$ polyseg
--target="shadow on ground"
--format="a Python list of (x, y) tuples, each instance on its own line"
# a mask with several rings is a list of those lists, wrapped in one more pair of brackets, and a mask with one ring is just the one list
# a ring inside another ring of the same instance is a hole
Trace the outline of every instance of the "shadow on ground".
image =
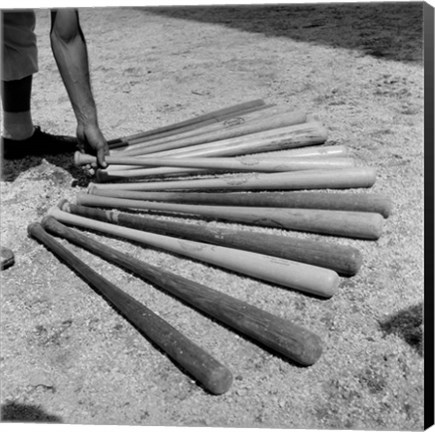
[[(49, 163), (69, 172), (74, 179), (73, 186), (87, 187), (91, 179), (82, 168), (74, 165), (73, 160), (73, 153), (65, 153), (58, 155), (28, 156), (20, 159), (10, 160), (3, 160), (1, 168), (1, 180), (5, 182), (13, 182), (23, 173), (40, 165), (44, 159)], [(64, 178), (53, 178), (53, 182), (63, 182)]]
[(186, 6), (146, 8), (141, 10), (168, 17), (222, 25), (247, 32), (262, 33), (269, 37), (287, 37), (297, 41), (308, 42), (359, 51), (363, 55), (368, 55), (385, 59), (406, 62), (422, 62), (422, 41), (423, 3), (390, 3), (323, 4), (311, 5), (258, 5), (236, 6)]
[(51, 423), (62, 423), (62, 419), (58, 416), (49, 414), (44, 411), (39, 407), (34, 405), (30, 405), (22, 404), (15, 402), (8, 402), (1, 406), (1, 422), (18, 422)]
[(422, 356), (423, 354), (423, 308), (422, 304), (416, 305), (400, 311), (383, 322), (379, 324), (381, 329), (386, 335), (393, 334), (397, 335), (400, 337), (413, 348)]

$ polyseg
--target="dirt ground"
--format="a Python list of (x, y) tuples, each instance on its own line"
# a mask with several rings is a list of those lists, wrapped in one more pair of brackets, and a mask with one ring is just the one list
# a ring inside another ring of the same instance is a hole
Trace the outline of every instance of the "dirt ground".
[[(423, 428), (423, 363), (422, 340), (423, 265), (423, 109), (422, 4), (368, 4), (235, 7), (84, 9), (80, 13), (88, 45), (93, 88), (99, 111), (101, 129), (109, 139), (149, 129), (259, 97), (267, 102), (318, 114), (329, 130), (328, 144), (344, 144), (353, 149), (361, 164), (376, 167), (379, 175), (371, 191), (387, 194), (394, 202), (393, 216), (385, 220), (384, 234), (377, 242), (308, 235), (215, 222), (211, 225), (313, 238), (357, 247), (365, 257), (361, 271), (352, 278), (341, 278), (339, 292), (329, 300), (318, 299), (180, 257), (107, 237), (102, 240), (146, 261), (208, 285), (311, 329), (323, 339), (324, 353), (315, 366), (304, 368), (278, 357), (129, 274), (77, 248), (70, 247), (102, 273), (151, 308), (230, 368), (235, 378), (230, 392), (217, 397), (206, 392), (131, 326), (74, 273), (37, 242), (27, 237), (27, 224), (37, 221), (63, 198), (73, 201), (77, 193), (84, 190), (88, 179), (72, 163), (72, 155), (42, 158), (32, 157), (3, 164), (1, 188), (1, 242), (15, 251), (16, 265), (1, 273), (2, 301), (1, 403), (3, 421), (133, 425), (416, 430)], [(40, 69), (34, 80), (33, 121), (49, 132), (75, 135), (74, 116), (51, 53), (49, 43), (49, 11), (37, 11)]]

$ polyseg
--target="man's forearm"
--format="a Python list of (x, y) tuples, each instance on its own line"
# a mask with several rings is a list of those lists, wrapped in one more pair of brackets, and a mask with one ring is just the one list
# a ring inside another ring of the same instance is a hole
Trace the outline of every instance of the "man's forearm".
[(78, 124), (97, 124), (97, 116), (95, 103), (93, 98), (90, 84), (89, 69), (86, 43), (79, 24), (77, 11), (71, 10), (61, 10), (52, 13), (52, 28), (50, 34), (51, 45), (53, 53), (76, 116)]

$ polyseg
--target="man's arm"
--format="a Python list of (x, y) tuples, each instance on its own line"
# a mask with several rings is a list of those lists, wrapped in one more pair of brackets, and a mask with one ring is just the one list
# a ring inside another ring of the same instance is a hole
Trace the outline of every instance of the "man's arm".
[(86, 150), (90, 150), (97, 155), (98, 166), (106, 167), (105, 155), (109, 153), (108, 145), (99, 128), (96, 107), (91, 88), (90, 81), (87, 51), (85, 39), (80, 26), (78, 12), (72, 9), (62, 9), (51, 12), (51, 26), (50, 37), (52, 49), (54, 56), (72, 105), (77, 121), (77, 137), (80, 145)]

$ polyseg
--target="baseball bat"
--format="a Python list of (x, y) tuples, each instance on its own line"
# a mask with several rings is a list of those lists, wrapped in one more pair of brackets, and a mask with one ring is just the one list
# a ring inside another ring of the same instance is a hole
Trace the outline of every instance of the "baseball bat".
[[(137, 154), (137, 158), (154, 157), (214, 157), (221, 156), (225, 157), (230, 156), (236, 156), (251, 155), (260, 156), (263, 158), (275, 158), (283, 156), (288, 157), (342, 157), (349, 157), (353, 156), (352, 152), (349, 147), (342, 145), (334, 145), (317, 144), (313, 145), (295, 148), (258, 151), (255, 148), (244, 153), (229, 154), (231, 150), (227, 152), (226, 149), (221, 152), (217, 152), (209, 155), (203, 155), (194, 149), (196, 146), (186, 150), (182, 155), (177, 155), (178, 150), (170, 150), (163, 152), (156, 152), (141, 156)], [(118, 152), (117, 155), (126, 155), (126, 152)]]
[[(306, 113), (298, 111), (292, 112), (269, 112), (269, 110), (262, 110), (242, 116), (238, 116), (235, 121), (230, 122), (227, 120), (209, 126), (203, 129), (202, 133), (193, 135), (189, 132), (175, 136), (171, 141), (166, 137), (156, 139), (142, 143), (135, 143), (124, 151), (130, 154), (146, 154), (158, 151), (163, 151), (223, 140), (274, 129), (305, 123), (307, 119)], [(241, 124), (235, 124), (238, 120)]]
[[(150, 168), (145, 168), (134, 170), (128, 169), (109, 172), (97, 169), (95, 177), (96, 181), (100, 183), (122, 181), (129, 180), (129, 181), (160, 177), (174, 176), (178, 178), (182, 176), (203, 175), (233, 173), (253, 173), (258, 172), (267, 173), (288, 172), (312, 170), (333, 170), (354, 167), (356, 164), (354, 159), (347, 158), (327, 159), (314, 159), (306, 160), (302, 158), (288, 162), (283, 159), (280, 161), (263, 161), (256, 165), (249, 165), (250, 161), (248, 162), (235, 160), (223, 163), (221, 160), (207, 159), (206, 162), (175, 158), (170, 160), (166, 159), (161, 161), (170, 163), (158, 165), (157, 160), (155, 166), (160, 166), (156, 169), (167, 170), (157, 175), (155, 170), (150, 173)], [(171, 173), (165, 166), (173, 167), (182, 165), (202, 165), (203, 167), (197, 169), (181, 168), (168, 168), (173, 171)]]
[(328, 170), (311, 170), (277, 173), (250, 173), (204, 179), (196, 179), (153, 182), (138, 182), (91, 184), (97, 189), (111, 189), (152, 191), (167, 190), (210, 190), (237, 191), (282, 190), (323, 189), (367, 188), (374, 185), (376, 178), (376, 170), (371, 167), (355, 167), (332, 171)]
[(261, 158), (274, 158), (282, 156), (287, 157), (331, 157), (352, 157), (352, 152), (349, 147), (342, 145), (322, 145), (306, 146), (307, 147), (295, 148), (286, 150), (269, 152), (265, 153), (261, 153)]
[(171, 358), (206, 388), (210, 392), (216, 394), (225, 393), (230, 387), (232, 383), (232, 375), (229, 370), (210, 355), (145, 306), (93, 270), (80, 259), (46, 232), (40, 223), (31, 223), (28, 228), (29, 234), (43, 244), (54, 254), (74, 270), (96, 291), (104, 298), (141, 332), (166, 353)]
[(147, 137), (151, 137), (169, 135), (175, 131), (194, 129), (199, 125), (210, 124), (235, 115), (265, 108), (266, 104), (261, 98), (214, 111), (182, 121), (147, 131), (138, 133), (108, 141), (109, 148), (115, 148), (127, 146), (129, 141), (133, 141), (137, 139), (144, 139)]
[[(329, 146), (323, 145), (316, 145), (299, 148), (266, 152), (247, 152), (253, 156), (260, 157), (263, 159), (269, 159), (285, 157), (289, 157), (293, 158), (297, 157), (312, 158), (321, 158), (352, 157), (352, 153), (348, 147), (340, 145)], [(140, 169), (140, 167), (129, 165), (113, 165), (108, 167), (107, 171), (109, 172), (125, 169)], [(138, 158), (149, 157), (171, 157), (171, 151), (168, 152), (154, 153), (142, 156), (137, 156)], [(197, 157), (194, 151), (192, 154), (181, 155), (179, 156), (175, 155), (172, 157)], [(225, 150), (220, 154), (205, 155), (204, 157), (226, 156)], [(242, 156), (246, 154), (245, 152), (241, 152), (240, 154), (230, 155), (228, 156)], [(118, 155), (122, 156), (125, 152), (118, 152)]]
[(322, 344), (320, 338), (310, 331), (286, 319), (279, 317), (236, 298), (170, 272), (146, 263), (116, 250), (66, 227), (53, 218), (49, 217), (43, 220), (43, 224), (46, 230), (67, 240), (138, 276), (169, 294), (176, 297), (189, 305), (222, 323), (239, 333), (281, 355), (302, 365), (307, 366), (314, 364), (320, 356), (322, 351)]
[[(154, 234), (82, 217), (63, 211), (58, 208), (52, 208), (49, 214), (67, 225), (75, 225), (112, 235), (184, 256), (242, 274), (275, 284), (318, 296), (328, 298), (332, 296), (337, 289), (339, 280), (337, 273), (330, 270), (310, 265), (260, 254), (197, 242)], [(63, 209), (68, 211), (68, 205), (63, 202)]]
[(392, 202), (388, 196), (381, 194), (345, 192), (334, 193), (330, 192), (317, 192), (313, 191), (305, 192), (232, 192), (225, 193), (199, 192), (147, 192), (124, 190), (97, 189), (93, 186), (88, 189), (89, 194), (118, 198), (149, 201), (175, 202), (185, 204), (193, 204), (230, 206), (300, 208), (368, 212), (381, 214), (384, 218), (388, 218), (392, 211)]
[(214, 219), (261, 226), (300, 231), (328, 235), (332, 235), (371, 240), (376, 240), (381, 236), (383, 225), (383, 217), (376, 213), (340, 211), (334, 210), (276, 208), (262, 207), (237, 207), (196, 205), (142, 201), (108, 197), (79, 193), (76, 199), (78, 204), (93, 207), (115, 208), (122, 209), (138, 209), (162, 213), (173, 213), (198, 216)]
[[(263, 160), (258, 157), (222, 158), (170, 158), (154, 157), (144, 158), (112, 156), (106, 156), (105, 160), (108, 164), (115, 165), (125, 164), (146, 167), (156, 166), (157, 167), (178, 167), (197, 168), (207, 170), (220, 170), (232, 172), (280, 172), (319, 169), (337, 169), (355, 166), (355, 159), (342, 157), (332, 158), (319, 158), (307, 157), (268, 159)], [(74, 162), (77, 166), (96, 163), (96, 157), (92, 155), (82, 153), (77, 151), (74, 157)], [(110, 173), (111, 176), (141, 177), (147, 174), (147, 168), (139, 170), (122, 170)]]
[(177, 237), (237, 249), (249, 251), (313, 265), (330, 269), (343, 276), (354, 276), (359, 270), (362, 263), (362, 254), (355, 248), (347, 246), (330, 244), (309, 239), (302, 239), (265, 233), (253, 232), (224, 228), (177, 222), (170, 220), (163, 221), (146, 215), (134, 215), (126, 213), (83, 206), (70, 203), (68, 208), (71, 213), (105, 222), (109, 222), (132, 228), (168, 236)]

